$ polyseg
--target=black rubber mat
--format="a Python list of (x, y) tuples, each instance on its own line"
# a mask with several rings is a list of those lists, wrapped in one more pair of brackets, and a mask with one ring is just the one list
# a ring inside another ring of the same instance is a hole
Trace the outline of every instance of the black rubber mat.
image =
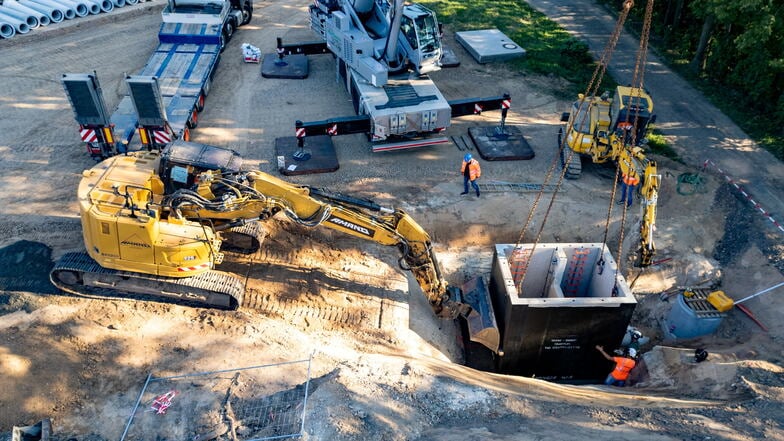
[[(286, 176), (334, 172), (338, 170), (339, 166), (334, 146), (331, 137), (324, 135), (306, 137), (304, 150), (297, 147), (297, 137), (289, 137), (275, 138), (275, 154), (279, 172)], [(297, 158), (303, 151), (310, 159), (302, 160)]]
[(452, 49), (442, 44), (443, 54), (441, 60), (441, 66), (444, 68), (449, 68), (458, 67), (460, 64), (460, 60)]
[(58, 291), (49, 280), (49, 273), (53, 266), (51, 255), (52, 251), (50, 247), (42, 243), (24, 240), (20, 240), (0, 249), (0, 291), (25, 291), (37, 293), (54, 293)]
[(282, 60), (275, 54), (268, 54), (263, 57), (261, 65), (261, 75), (265, 78), (292, 79), (304, 79), (308, 77), (309, 71), (309, 63), (306, 55), (296, 54), (284, 56)]
[(535, 153), (517, 126), (505, 126), (502, 134), (497, 126), (469, 127), (469, 135), (474, 142), (477, 150), (483, 159), (489, 161), (516, 160), (529, 160), (535, 158)]

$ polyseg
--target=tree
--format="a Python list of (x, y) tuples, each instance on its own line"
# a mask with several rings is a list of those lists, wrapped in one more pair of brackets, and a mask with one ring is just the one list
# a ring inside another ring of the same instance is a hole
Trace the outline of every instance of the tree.
[(702, 71), (708, 45), (715, 23), (714, 15), (708, 14), (704, 21), (698, 44), (694, 55), (690, 63), (690, 69), (694, 74), (698, 74)]

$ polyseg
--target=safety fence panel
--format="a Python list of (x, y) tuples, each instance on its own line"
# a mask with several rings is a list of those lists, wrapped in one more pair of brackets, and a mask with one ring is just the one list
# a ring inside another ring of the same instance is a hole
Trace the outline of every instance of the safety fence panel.
[(156, 377), (150, 373), (131, 412), (120, 441), (148, 441), (152, 439), (260, 441), (301, 437), (304, 433), (305, 415), (310, 379), (311, 358), (283, 363), (164, 377)]

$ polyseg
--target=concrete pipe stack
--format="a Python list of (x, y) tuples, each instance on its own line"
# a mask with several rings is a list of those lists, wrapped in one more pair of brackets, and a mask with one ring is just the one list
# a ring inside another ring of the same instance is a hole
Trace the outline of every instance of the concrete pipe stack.
[(94, 14), (111, 12), (115, 8), (137, 4), (139, 0), (0, 0), (0, 39), (9, 39), (18, 34), (26, 34), (39, 27)]

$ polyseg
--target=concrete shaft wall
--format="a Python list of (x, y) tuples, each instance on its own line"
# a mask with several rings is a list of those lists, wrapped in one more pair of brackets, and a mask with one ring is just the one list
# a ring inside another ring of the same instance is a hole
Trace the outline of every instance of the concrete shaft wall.
[(636, 301), (610, 253), (601, 243), (568, 243), (561, 244), (527, 244), (517, 247), (507, 244), (496, 245), (489, 288), (501, 335), (501, 352), (496, 358), (495, 369), (503, 373), (533, 377), (563, 382), (584, 383), (602, 381), (612, 367), (593, 346), (600, 344), (610, 353), (621, 342), (636, 305)]

